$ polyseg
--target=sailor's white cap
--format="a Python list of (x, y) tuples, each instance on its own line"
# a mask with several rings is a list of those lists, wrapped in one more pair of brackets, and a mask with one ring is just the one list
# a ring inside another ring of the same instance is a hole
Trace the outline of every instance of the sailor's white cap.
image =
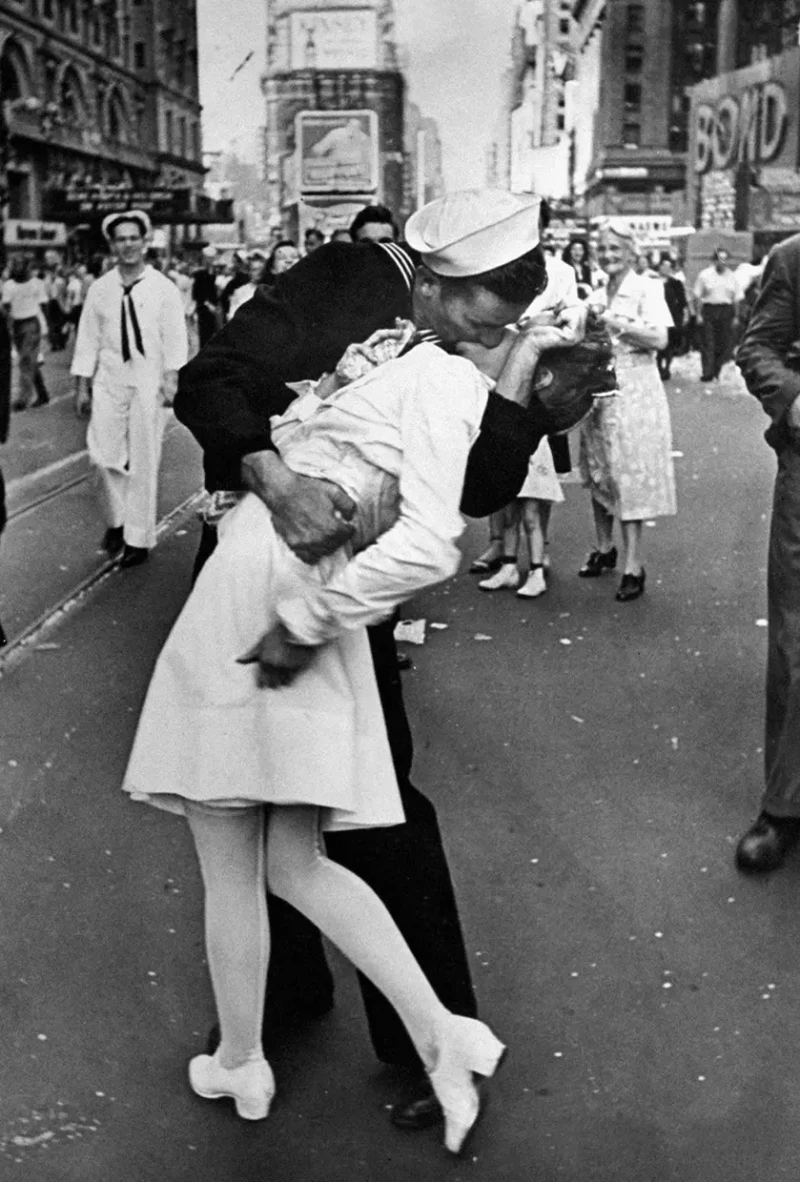
[(471, 189), (457, 192), (431, 202), (412, 215), (405, 226), (406, 243), (421, 254), (423, 263), (433, 272), (444, 277), (465, 278), (483, 273), (513, 261), (532, 250), (539, 242), (539, 222), (541, 199), (533, 194), (515, 194), (501, 189)]
[(116, 225), (122, 222), (129, 221), (136, 223), (141, 227), (143, 237), (147, 237), (151, 234), (152, 228), (150, 218), (146, 212), (134, 209), (110, 214), (104, 218), (101, 227), (104, 237), (110, 241)]

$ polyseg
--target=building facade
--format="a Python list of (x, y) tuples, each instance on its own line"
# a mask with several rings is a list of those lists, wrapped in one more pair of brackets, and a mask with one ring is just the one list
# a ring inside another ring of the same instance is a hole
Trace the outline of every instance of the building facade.
[(693, 223), (700, 229), (752, 231), (759, 253), (780, 239), (800, 229), (800, 0), (783, 0), (779, 3), (725, 0), (726, 36), (719, 50), (717, 75), (690, 90), (689, 152), (687, 174), (688, 200)]
[(267, 50), (263, 89), (266, 101), (265, 176), (270, 206), (279, 211), (284, 231), (295, 237), (314, 224), (327, 233), (349, 224), (356, 211), (367, 203), (386, 203), (400, 219), (404, 216), (409, 189), (404, 177), (405, 153), (405, 82), (397, 63), (392, 0), (267, 0)]
[(611, 215), (669, 217), (678, 224), (686, 222), (685, 185), (689, 127), (688, 88), (716, 72), (718, 55), (727, 43), (727, 0), (642, 0), (636, 4), (624, 0), (577, 0), (573, 3), (576, 92), (575, 184), (584, 198), (587, 213), (592, 216)]
[(5, 157), (6, 213), (5, 235), (7, 246), (39, 246), (71, 243), (83, 251), (99, 245), (99, 225), (105, 213), (134, 205), (149, 210), (155, 224), (176, 227), (178, 237), (196, 234), (198, 223), (224, 216), (224, 211), (212, 210), (202, 191), (203, 177), (195, 0), (7, 0), (0, 11), (0, 85), (7, 138)]
[(511, 67), (504, 81), (502, 108), (487, 162), (487, 182), (520, 191), (535, 191), (554, 199), (569, 198), (571, 191), (571, 163), (572, 97), (571, 0), (522, 0), (516, 13), (511, 42)]
[(416, 103), (407, 102), (405, 109), (405, 157), (406, 163), (404, 179), (405, 185), (404, 208), (401, 212), (412, 211), (444, 194), (442, 146), (438, 125), (434, 119), (424, 116)]

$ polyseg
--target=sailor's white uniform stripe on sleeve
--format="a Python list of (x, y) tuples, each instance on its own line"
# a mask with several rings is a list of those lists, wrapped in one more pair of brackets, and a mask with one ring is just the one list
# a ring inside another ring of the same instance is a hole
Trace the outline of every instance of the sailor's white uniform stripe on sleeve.
[(415, 268), (411, 258), (401, 247), (394, 243), (386, 242), (382, 242), (378, 244), (384, 249), (398, 268), (409, 291), (412, 289), (415, 271)]

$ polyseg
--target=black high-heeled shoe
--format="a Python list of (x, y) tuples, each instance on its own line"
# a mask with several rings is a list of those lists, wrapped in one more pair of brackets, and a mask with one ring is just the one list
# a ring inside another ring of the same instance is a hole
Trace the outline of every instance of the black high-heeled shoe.
[(578, 571), (578, 577), (585, 578), (597, 578), (607, 571), (613, 570), (616, 566), (618, 554), (616, 546), (605, 552), (595, 549), (590, 553), (584, 564)]
[(629, 573), (623, 574), (615, 599), (620, 602), (627, 602), (635, 599), (639, 597), (643, 594), (645, 582), (645, 571), (643, 566), (637, 576)]

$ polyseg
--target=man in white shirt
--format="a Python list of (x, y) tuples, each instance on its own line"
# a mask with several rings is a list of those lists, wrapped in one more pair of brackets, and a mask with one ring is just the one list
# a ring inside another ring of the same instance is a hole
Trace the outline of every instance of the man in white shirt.
[(739, 287), (735, 274), (729, 266), (729, 251), (719, 247), (714, 253), (713, 263), (699, 273), (694, 289), (695, 317), (697, 323), (701, 328), (701, 342), (702, 382), (709, 382), (718, 378), (722, 366), (730, 359), (733, 342), (733, 328), (736, 306), (739, 296)]
[(10, 278), (3, 284), (2, 299), (3, 312), (6, 316), (19, 360), (19, 391), (12, 409), (19, 410), (48, 403), (49, 397), (40, 371), (39, 358), (42, 337), (47, 331), (45, 312), (48, 300), (46, 289), (41, 279), (32, 274), (29, 260), (22, 258), (14, 261)]
[(175, 396), (178, 370), (187, 362), (187, 337), (182, 299), (174, 283), (144, 261), (150, 222), (145, 212), (134, 211), (107, 216), (102, 229), (116, 257), (116, 265), (89, 287), (78, 331), (71, 372), (77, 379), (75, 407), (79, 416), (91, 415), (86, 439), (90, 457), (100, 473), (107, 528), (103, 544), (111, 555), (123, 549), (121, 566), (128, 567), (144, 562), (155, 543), (157, 482), (166, 411)]

